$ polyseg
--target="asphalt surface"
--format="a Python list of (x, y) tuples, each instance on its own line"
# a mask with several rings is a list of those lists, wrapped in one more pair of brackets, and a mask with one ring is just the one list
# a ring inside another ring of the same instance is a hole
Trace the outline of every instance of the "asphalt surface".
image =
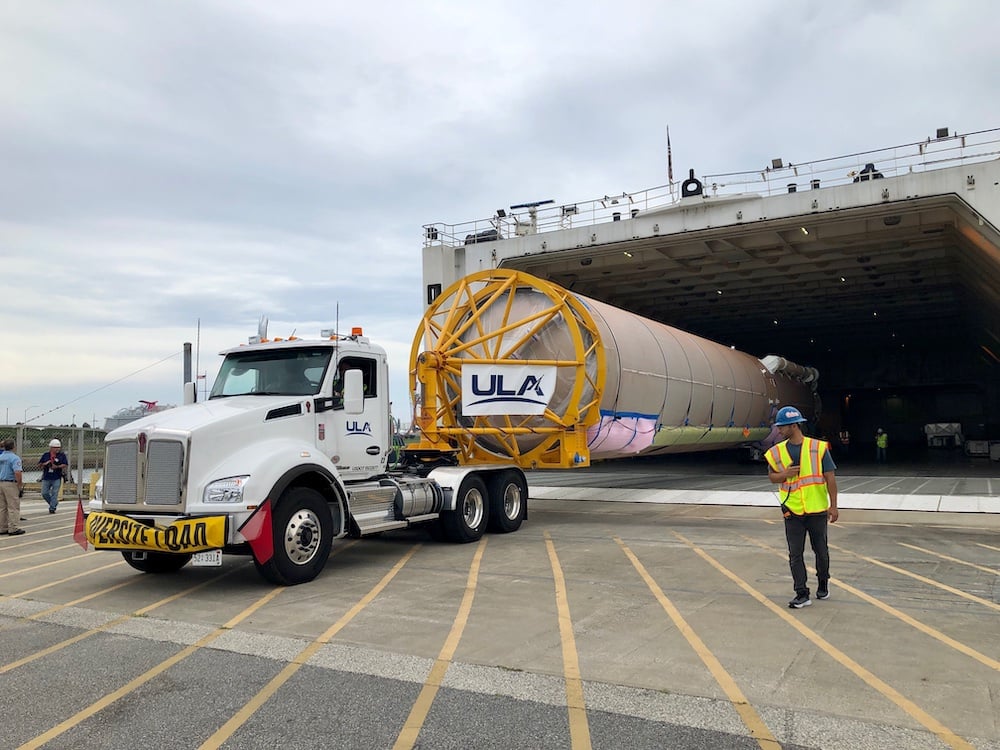
[[(1000, 748), (1000, 517), (994, 514), (851, 510), (832, 529), (832, 598), (794, 611), (778, 511), (762, 507), (534, 499), (522, 530), (469, 545), (438, 543), (417, 529), (339, 545), (325, 572), (313, 583), (282, 589), (265, 584), (245, 558), (226, 558), (221, 568), (186, 568), (176, 575), (150, 576), (131, 570), (116, 553), (84, 551), (72, 543), (73, 503), (50, 516), (38, 497), (25, 497), (23, 537), (0, 536), (0, 660), (2, 747), (93, 748), (610, 748)], [(635, 466), (620, 468), (617, 487), (634, 480)]]

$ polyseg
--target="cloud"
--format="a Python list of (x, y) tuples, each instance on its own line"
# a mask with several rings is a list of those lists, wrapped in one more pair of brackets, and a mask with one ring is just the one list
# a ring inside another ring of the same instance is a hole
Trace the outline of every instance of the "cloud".
[(675, 176), (761, 168), (776, 156), (798, 162), (920, 140), (941, 126), (976, 131), (996, 124), (992, 31), (1000, 14), (997, 5), (977, 0), (947, 6), (927, 1), (825, 4), (726, 1), (691, 6), (663, 3), (412, 2), (379, 8), (315, 2), (149, 2), (134, 4), (98, 0), (84, 4), (8, 4), (0, 13), (0, 65), (13, 73), (0, 80), (0, 248), (4, 329), (12, 332), (0, 369), (0, 416), (48, 410), (56, 421), (86, 411), (104, 417), (140, 398), (178, 402), (181, 346), (201, 331), (204, 370), (219, 349), (246, 339), (263, 313), (283, 329), (313, 332), (336, 321), (358, 321), (390, 351), (396, 409), (405, 399), (408, 347), (422, 311), (422, 224), (481, 219), (512, 203), (548, 199), (565, 204), (666, 183), (666, 126), (671, 126)]

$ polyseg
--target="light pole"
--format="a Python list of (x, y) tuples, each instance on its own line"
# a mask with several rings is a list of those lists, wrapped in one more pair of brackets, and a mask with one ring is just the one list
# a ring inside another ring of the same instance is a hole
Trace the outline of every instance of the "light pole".
[(30, 409), (35, 408), (40, 408), (40, 406), (36, 405), (33, 405), (25, 407), (24, 411), (24, 415), (23, 424), (27, 424), (27, 414)]

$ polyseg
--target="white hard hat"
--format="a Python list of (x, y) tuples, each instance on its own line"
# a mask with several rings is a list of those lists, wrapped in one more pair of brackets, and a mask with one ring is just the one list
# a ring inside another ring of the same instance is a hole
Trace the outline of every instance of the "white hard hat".
[(57, 439), (53, 438), (50, 442), (48, 447), (61, 448), (61, 442)]

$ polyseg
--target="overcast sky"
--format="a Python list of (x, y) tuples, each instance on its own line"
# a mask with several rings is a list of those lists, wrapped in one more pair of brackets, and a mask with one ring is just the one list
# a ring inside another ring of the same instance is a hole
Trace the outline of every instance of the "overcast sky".
[(339, 316), (341, 331), (357, 325), (390, 351), (394, 412), (406, 420), (409, 410), (405, 375), (410, 344), (422, 311), (422, 224), (487, 219), (497, 207), (544, 198), (567, 203), (666, 184), (665, 131), (670, 126), (675, 176), (758, 169), (777, 156), (799, 162), (920, 141), (942, 126), (961, 133), (1000, 126), (999, 4), (991, 0), (841, 0), (837, 3), (763, 0), (570, 2), (459, 0), (364, 3), (310, 0), (86, 0), (6, 1), (0, 5), (0, 152), (0, 421), (45, 424), (93, 423), (144, 400), (180, 403), (183, 342), (196, 344), (200, 370), (213, 379), (220, 349), (247, 341), (263, 313), (271, 319), (270, 335), (315, 335)]

